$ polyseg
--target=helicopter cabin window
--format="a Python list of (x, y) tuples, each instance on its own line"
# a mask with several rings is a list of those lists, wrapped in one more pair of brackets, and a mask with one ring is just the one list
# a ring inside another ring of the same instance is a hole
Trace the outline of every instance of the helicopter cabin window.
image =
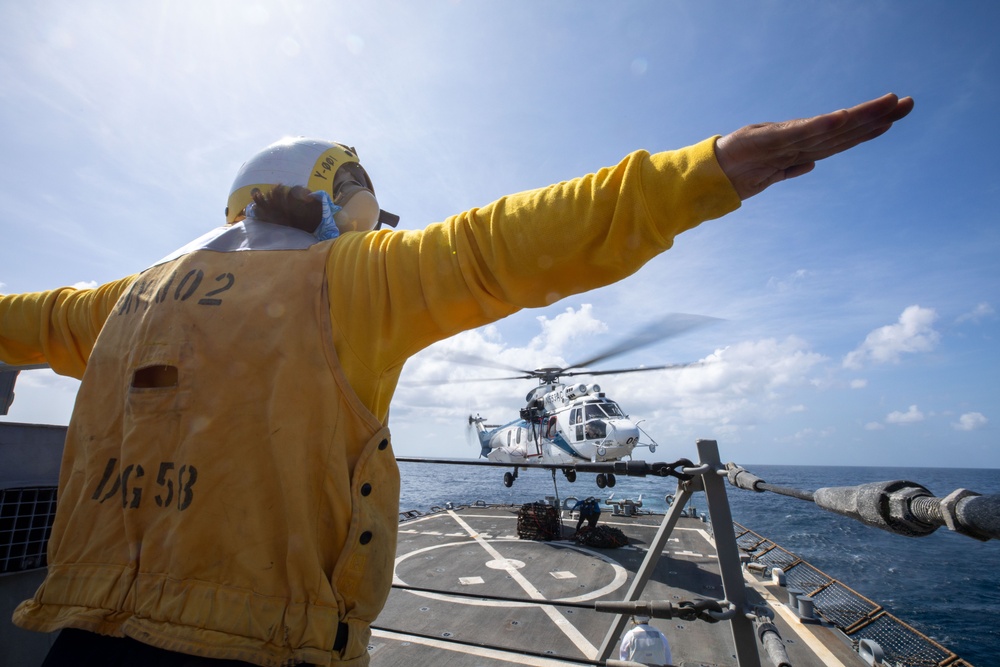
[(512, 436), (512, 432), (508, 430), (507, 435), (507, 446), (511, 446)]
[(517, 430), (516, 443), (519, 444), (521, 443), (522, 433), (523, 429), (519, 428)]
[(607, 435), (607, 426), (605, 421), (598, 419), (588, 421), (585, 427), (585, 434), (587, 439), (604, 439)]
[(545, 433), (545, 437), (552, 439), (556, 436), (557, 432), (557, 417), (553, 414), (549, 419), (547, 425)]
[(570, 424), (575, 424), (575, 434), (576, 440), (584, 440), (584, 434), (582, 408), (574, 408), (571, 414)]

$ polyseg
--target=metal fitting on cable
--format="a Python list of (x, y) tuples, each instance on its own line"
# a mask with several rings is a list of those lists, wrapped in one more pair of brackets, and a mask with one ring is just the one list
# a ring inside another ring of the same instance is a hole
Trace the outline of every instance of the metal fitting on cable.
[(818, 489), (814, 494), (814, 502), (820, 507), (858, 520), (868, 525), (899, 534), (915, 537), (927, 535), (935, 531), (937, 527), (921, 520), (910, 510), (913, 500), (920, 497), (933, 497), (932, 493), (921, 485), (906, 481), (898, 480), (894, 481), (870, 483), (851, 487), (829, 487)]
[(698, 475), (703, 474), (709, 472), (713, 470), (710, 464), (705, 463), (695, 467), (687, 467), (681, 468), (680, 472), (687, 475)]
[(983, 496), (964, 489), (958, 489), (943, 499), (934, 497), (930, 491), (921, 485), (906, 481), (893, 481), (866, 484), (853, 487), (832, 487), (819, 489), (814, 493), (813, 502), (824, 508), (859, 520), (868, 525), (899, 534), (917, 537), (929, 534), (942, 525), (947, 525), (949, 529), (981, 540), (1000, 539), (1000, 495)]
[(723, 600), (718, 603), (722, 607), (722, 611), (718, 611), (710, 609), (706, 609), (704, 613), (706, 614), (716, 621), (729, 620), (736, 616), (737, 610), (735, 604), (727, 600)]
[(791, 663), (786, 651), (785, 646), (776, 626), (772, 623), (768, 622), (758, 624), (757, 631), (758, 638), (765, 650), (768, 657), (775, 667), (791, 667)]
[(760, 488), (760, 484), (764, 484), (764, 480), (752, 474), (733, 462), (728, 462), (726, 466), (728, 481), (735, 487), (762, 493), (764, 489)]
[(961, 533), (982, 541), (1000, 537), (1000, 496), (986, 496), (960, 488), (939, 501), (938, 507), (943, 521), (950, 530)]
[(670, 619), (675, 617), (677, 610), (669, 601), (640, 601), (636, 602), (620, 601), (594, 601), (594, 611), (620, 614), (624, 616), (632, 616), (637, 615), (660, 619)]

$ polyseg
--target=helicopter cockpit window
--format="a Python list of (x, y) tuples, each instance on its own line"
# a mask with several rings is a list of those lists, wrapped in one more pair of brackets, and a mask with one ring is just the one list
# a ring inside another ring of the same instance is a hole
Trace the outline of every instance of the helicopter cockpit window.
[(618, 404), (613, 402), (607, 402), (602, 404), (605, 411), (610, 417), (625, 418), (625, 415)]
[(594, 403), (586, 405), (586, 419), (620, 418), (624, 416), (620, 408), (616, 403)]

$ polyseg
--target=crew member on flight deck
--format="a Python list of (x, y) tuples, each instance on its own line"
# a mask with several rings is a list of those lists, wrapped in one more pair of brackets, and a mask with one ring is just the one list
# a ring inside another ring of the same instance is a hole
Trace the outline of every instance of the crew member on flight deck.
[(632, 620), (633, 626), (622, 639), (619, 656), (621, 660), (625, 660), (647, 665), (670, 665), (672, 661), (671, 651), (666, 636), (658, 629), (649, 625), (650, 617), (642, 616), (634, 616)]
[(66, 441), (45, 580), (34, 596), (17, 607), (13, 621), (22, 628), (59, 634), (45, 665), (218, 665), (217, 659), (259, 665), (366, 665), (370, 629), (390, 589), (395, 552), (399, 481), (387, 425), (390, 400), (405, 360), (436, 341), (532, 307), (619, 281), (671, 246), (675, 235), (729, 212), (774, 183), (807, 173), (820, 160), (877, 137), (912, 110), (912, 99), (888, 95), (846, 110), (786, 123), (755, 125), (672, 152), (629, 154), (618, 164), (576, 179), (506, 197), (418, 230), (378, 229), (395, 219), (381, 211), (370, 179), (353, 147), (300, 137), (279, 141), (254, 156), (240, 169), (229, 195), (225, 223), (139, 273), (92, 289), (64, 289), (0, 297), (0, 360), (15, 365), (47, 363), (58, 373), (82, 379)]
[(579, 519), (576, 528), (578, 534), (585, 520), (588, 525), (588, 529), (596, 526), (601, 514), (600, 501), (593, 497), (589, 497), (585, 499), (577, 502), (572, 509), (579, 511)]

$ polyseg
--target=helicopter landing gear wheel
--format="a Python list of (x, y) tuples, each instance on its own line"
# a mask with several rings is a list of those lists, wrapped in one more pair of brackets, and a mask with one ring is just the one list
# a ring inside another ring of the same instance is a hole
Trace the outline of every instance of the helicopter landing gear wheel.
[(605, 473), (598, 473), (596, 476), (596, 483), (599, 488), (603, 489), (608, 486), (608, 482)]
[(607, 485), (610, 489), (611, 488), (615, 487), (616, 483), (616, 478), (614, 474), (610, 472), (607, 476)]
[(575, 469), (564, 469), (563, 472), (568, 482), (571, 483), (575, 482), (577, 477)]
[(510, 472), (506, 472), (503, 477), (503, 481), (504, 485), (508, 488), (512, 487), (514, 480), (514, 476)]

